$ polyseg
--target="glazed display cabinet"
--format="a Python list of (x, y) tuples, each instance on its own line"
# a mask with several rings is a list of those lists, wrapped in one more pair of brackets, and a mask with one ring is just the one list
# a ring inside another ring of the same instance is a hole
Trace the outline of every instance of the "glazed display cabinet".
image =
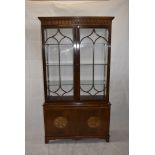
[(43, 69), (45, 102), (43, 106), (44, 114), (45, 136), (45, 143), (49, 143), (49, 140), (62, 139), (100, 138), (109, 142), (110, 109), (109, 94), (110, 70), (111, 44), (111, 29), (113, 17), (39, 17), (41, 22)]

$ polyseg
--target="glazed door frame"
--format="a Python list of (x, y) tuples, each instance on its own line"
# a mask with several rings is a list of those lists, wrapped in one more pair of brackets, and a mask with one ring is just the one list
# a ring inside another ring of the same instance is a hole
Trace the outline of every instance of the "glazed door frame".
[(106, 96), (103, 97), (105, 98), (101, 98), (94, 96), (93, 97), (93, 101), (94, 100), (98, 101), (99, 100), (109, 102), (109, 93), (110, 77), (110, 69), (111, 53), (111, 25), (107, 26), (99, 25), (101, 26), (91, 26), (93, 25), (86, 26), (80, 25), (76, 27), (76, 48), (75, 52), (76, 52), (75, 56), (76, 62), (75, 64), (76, 68), (76, 72), (74, 72), (74, 76), (76, 76), (76, 80), (77, 80), (75, 84), (76, 94), (75, 93), (76, 98), (75, 96), (75, 101), (90, 101), (92, 100), (91, 98), (85, 99), (80, 99), (80, 28), (93, 28), (91, 29), (103, 28), (108, 30), (108, 53), (107, 58), (108, 56), (107, 61), (107, 77), (106, 86), (107, 84), (106, 89)]
[[(74, 56), (76, 52), (76, 38), (75, 40), (76, 35), (75, 28), (72, 26), (41, 26), (42, 40), (42, 53), (43, 69), (43, 74), (44, 78), (43, 76), (44, 82), (44, 90), (45, 102), (50, 102), (55, 101), (53, 102), (60, 101), (74, 101), (75, 99), (75, 61), (74, 63), (75, 59), (75, 56)], [(47, 77), (46, 64), (45, 49), (44, 42), (45, 42), (44, 33), (45, 29), (63, 29), (68, 28), (72, 29), (73, 45), (73, 96), (57, 96), (53, 97), (52, 95), (52, 97), (48, 96), (47, 91), (47, 80), (46, 82)]]
[[(108, 55), (107, 80), (106, 95), (104, 98), (100, 99), (96, 98), (96, 100), (100, 100), (104, 101), (109, 102), (109, 92), (110, 74), (110, 67), (111, 49), (111, 25), (106, 26), (100, 25), (94, 26), (90, 25), (85, 26), (81, 25), (71, 26), (65, 26), (61, 25), (57, 26), (47, 26), (43, 25), (41, 26), (42, 38), (42, 52), (43, 66), (44, 86), (45, 102), (65, 101), (63, 98), (61, 99), (60, 100), (61, 96), (56, 97), (58, 98), (52, 99), (47, 96), (47, 92), (46, 75), (46, 61), (45, 56), (44, 39), (44, 30), (47, 28), (56, 28), (54, 29), (63, 28), (72, 28), (73, 32), (73, 69), (73, 98), (69, 98), (65, 100), (67, 101), (76, 101), (78, 102), (83, 100), (80, 100), (80, 28), (107, 28), (108, 30)], [(84, 101), (90, 101), (90, 99), (86, 100)], [(95, 100), (95, 95), (94, 98)]]

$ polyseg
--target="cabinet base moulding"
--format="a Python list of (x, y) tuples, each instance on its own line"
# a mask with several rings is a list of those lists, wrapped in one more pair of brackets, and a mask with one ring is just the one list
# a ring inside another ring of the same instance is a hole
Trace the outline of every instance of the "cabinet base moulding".
[(95, 137), (97, 136), (93, 137), (89, 136), (91, 137), (81, 136), (72, 136), (70, 137), (45, 137), (45, 144), (49, 144), (51, 142), (55, 142), (57, 140), (63, 140), (67, 139), (74, 140), (84, 140), (88, 139), (86, 140), (91, 139), (91, 140), (94, 139), (103, 139), (108, 143), (110, 139), (110, 137), (108, 136), (100, 137)]

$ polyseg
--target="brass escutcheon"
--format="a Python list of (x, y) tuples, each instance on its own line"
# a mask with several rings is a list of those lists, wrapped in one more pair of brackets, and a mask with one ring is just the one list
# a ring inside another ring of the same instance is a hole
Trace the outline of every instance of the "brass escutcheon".
[(92, 128), (96, 128), (100, 126), (101, 122), (99, 118), (94, 116), (91, 117), (90, 116), (87, 122), (89, 127)]
[(66, 118), (61, 116), (57, 117), (54, 121), (54, 126), (61, 129), (61, 128), (65, 128), (66, 127), (68, 122)]

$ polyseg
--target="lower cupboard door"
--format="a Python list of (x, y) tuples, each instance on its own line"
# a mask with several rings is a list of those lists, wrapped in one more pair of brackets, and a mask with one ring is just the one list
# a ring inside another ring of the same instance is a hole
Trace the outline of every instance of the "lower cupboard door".
[(91, 138), (96, 137), (104, 137), (108, 135), (109, 133), (110, 114), (110, 108), (83, 108), (79, 109), (79, 112), (77, 112), (79, 119), (79, 130), (78, 132), (80, 136), (93, 137)]
[(45, 136), (49, 136), (57, 138), (61, 138), (70, 137), (77, 135), (77, 127), (76, 114), (76, 110), (67, 108), (65, 109), (48, 109), (44, 110), (45, 129)]

